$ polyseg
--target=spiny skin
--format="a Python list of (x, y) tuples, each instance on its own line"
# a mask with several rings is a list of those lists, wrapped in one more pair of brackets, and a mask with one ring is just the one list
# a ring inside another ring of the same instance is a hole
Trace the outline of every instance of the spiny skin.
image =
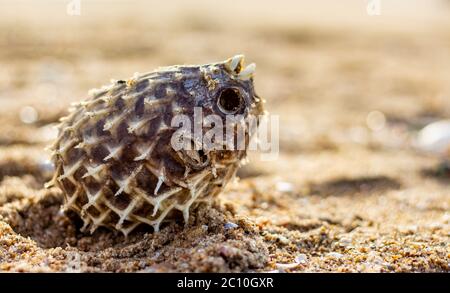
[[(244, 116), (262, 114), (262, 102), (254, 92), (252, 73), (254, 69), (254, 63), (243, 69), (243, 56), (238, 55), (223, 62), (196, 66), (171, 66), (141, 75), (137, 74), (127, 81), (117, 81), (98, 90), (91, 91), (88, 99), (73, 106), (68, 116), (61, 119), (58, 137), (52, 147), (55, 176), (48, 186), (56, 185), (62, 189), (65, 195), (65, 204), (63, 208), (76, 211), (84, 222), (83, 230), (95, 231), (97, 227), (104, 226), (116, 229), (127, 235), (140, 224), (150, 224), (157, 232), (162, 221), (173, 219), (182, 214), (186, 223), (189, 217), (189, 210), (192, 205), (216, 196), (235, 174), (240, 163), (246, 157), (246, 150), (217, 150), (203, 151), (175, 150), (171, 145), (171, 138), (177, 128), (171, 126), (172, 118), (179, 113), (187, 116), (194, 123), (194, 107), (202, 107), (203, 115), (217, 114), (225, 121), (226, 112), (217, 100), (228, 98), (224, 93), (230, 89), (242, 103), (232, 111)], [(246, 147), (248, 145), (249, 132), (245, 131)]]

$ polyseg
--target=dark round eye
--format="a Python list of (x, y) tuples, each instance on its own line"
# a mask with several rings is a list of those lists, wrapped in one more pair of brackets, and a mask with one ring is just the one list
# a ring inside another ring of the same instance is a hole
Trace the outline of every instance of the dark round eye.
[(218, 106), (220, 111), (225, 114), (235, 114), (242, 108), (244, 101), (240, 93), (237, 89), (229, 88), (228, 88), (221, 91), (218, 98), (217, 103)]

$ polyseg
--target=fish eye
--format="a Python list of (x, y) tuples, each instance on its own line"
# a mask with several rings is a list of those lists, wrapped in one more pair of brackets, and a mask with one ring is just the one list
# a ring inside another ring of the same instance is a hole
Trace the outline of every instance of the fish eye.
[(244, 103), (244, 102), (243, 98), (238, 90), (234, 88), (227, 88), (220, 91), (219, 96), (217, 102), (218, 107), (221, 112), (225, 114), (236, 114), (242, 107)]

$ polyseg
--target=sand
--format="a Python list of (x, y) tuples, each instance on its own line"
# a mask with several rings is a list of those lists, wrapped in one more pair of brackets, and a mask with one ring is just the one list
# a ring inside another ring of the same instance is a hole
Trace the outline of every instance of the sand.
[[(0, 17), (0, 271), (38, 272), (250, 272), (449, 272), (450, 259), (450, 169), (444, 158), (420, 152), (413, 147), (414, 136), (426, 123), (450, 117), (450, 27), (448, 23), (450, 7), (446, 1), (433, 1), (421, 14), (384, 5), (386, 14), (375, 19), (365, 15), (365, 8), (350, 0), (348, 10), (284, 0), (276, 10), (274, 4), (258, 5), (251, 1), (237, 9), (231, 4), (221, 4), (222, 9), (201, 0), (194, 5), (181, 2), (162, 7), (138, 1), (128, 4), (82, 1), (82, 15), (68, 17), (64, 4), (52, 0), (40, 5), (25, 2), (4, 4)], [(144, 72), (163, 65), (206, 62), (224, 59), (237, 53), (244, 53), (250, 61), (257, 63), (256, 90), (267, 100), (266, 109), (280, 118), (280, 153), (276, 160), (264, 161), (258, 153), (250, 152), (250, 163), (239, 171), (239, 177), (212, 204), (203, 204), (194, 210), (187, 226), (182, 221), (164, 224), (158, 234), (144, 226), (127, 238), (114, 231), (99, 228), (93, 235), (80, 233), (81, 222), (76, 214), (60, 212), (63, 196), (59, 189), (42, 187), (53, 173), (45, 148), (55, 135), (52, 127), (66, 111), (70, 103), (83, 98), (89, 89), (107, 83), (110, 78), (127, 78), (137, 71)]]

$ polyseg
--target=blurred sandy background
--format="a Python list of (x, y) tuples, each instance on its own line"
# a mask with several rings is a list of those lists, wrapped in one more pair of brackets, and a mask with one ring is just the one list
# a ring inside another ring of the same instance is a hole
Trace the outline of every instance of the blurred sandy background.
[[(257, 237), (266, 248), (257, 252), (264, 256), (254, 264), (231, 267), (226, 260), (214, 267), (218, 271), (270, 270), (280, 268), (276, 263), (298, 263), (290, 269), (297, 271), (449, 271), (450, 173), (440, 157), (418, 152), (411, 147), (417, 131), (431, 122), (450, 117), (450, 0), (381, 0), (381, 15), (369, 16), (366, 10), (369, 1), (299, 1), (289, 0), (267, 1), (151, 1), (81, 0), (81, 15), (73, 16), (67, 14), (68, 1), (1, 1), (0, 6), (0, 189), (0, 204), (4, 219), (15, 231), (6, 233), (20, 243), (23, 235), (37, 241), (28, 244), (44, 259), (51, 258), (47, 248), (66, 245), (27, 226), (27, 213), (45, 193), (41, 185), (48, 178), (51, 168), (46, 161), (48, 155), (43, 149), (55, 134), (51, 127), (66, 110), (69, 104), (84, 97), (89, 89), (108, 83), (110, 79), (127, 78), (135, 72), (147, 72), (159, 66), (183, 63), (206, 63), (225, 59), (237, 53), (245, 54), (248, 61), (258, 64), (255, 79), (257, 92), (267, 100), (266, 110), (280, 117), (280, 155), (278, 161), (262, 162), (257, 154), (251, 154), (251, 163), (239, 172), (241, 179), (221, 198), (235, 206), (236, 213), (258, 226)], [(17, 261), (29, 263), (30, 255), (10, 256), (11, 245), (0, 241), (0, 261), (5, 269), (17, 270)], [(162, 258), (159, 263), (171, 263), (176, 270), (202, 270), (194, 263), (189, 267), (181, 267), (176, 261)], [(11, 220), (14, 213), (22, 215), (18, 219)], [(205, 242), (212, 239), (209, 234), (204, 234)]]

